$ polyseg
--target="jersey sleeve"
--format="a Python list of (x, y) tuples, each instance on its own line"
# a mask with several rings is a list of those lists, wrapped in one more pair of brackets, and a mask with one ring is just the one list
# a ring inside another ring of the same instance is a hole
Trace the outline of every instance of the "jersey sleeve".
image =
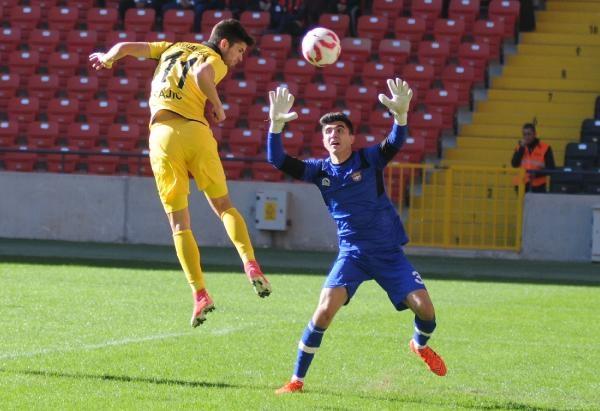
[(174, 43), (168, 42), (150, 42), (149, 44), (148, 42), (150, 49), (150, 58), (153, 59), (157, 60), (161, 58), (162, 53), (170, 47)]
[(388, 137), (380, 143), (376, 145), (368, 147), (364, 151), (368, 163), (382, 170), (391, 160), (395, 156), (402, 146), (408, 133), (408, 128), (405, 126), (400, 126), (395, 123)]
[(211, 55), (206, 59), (206, 63), (210, 64), (213, 68), (215, 74), (214, 83), (217, 84), (221, 82), (226, 75), (228, 70), (227, 67), (223, 61), (219, 56)]

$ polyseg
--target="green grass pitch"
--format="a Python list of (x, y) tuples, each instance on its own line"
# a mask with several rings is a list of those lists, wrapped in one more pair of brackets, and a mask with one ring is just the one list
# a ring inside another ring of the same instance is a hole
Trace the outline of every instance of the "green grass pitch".
[(268, 299), (258, 299), (240, 272), (207, 272), (207, 284), (218, 308), (199, 329), (190, 329), (191, 295), (182, 273), (176, 269), (123, 268), (77, 265), (0, 263), (0, 409), (161, 409), (242, 410), (253, 409), (400, 410), (487, 409), (600, 409), (600, 379), (597, 372), (600, 359), (600, 287), (426, 280), (437, 311), (438, 327), (430, 344), (445, 358), (449, 371), (445, 378), (436, 377), (407, 347), (412, 331), (412, 314), (395, 312), (383, 291), (372, 281), (363, 285), (350, 305), (342, 309), (327, 333), (310, 369), (303, 394), (278, 397), (273, 392), (291, 376), (298, 340), (316, 304), (323, 276), (300, 274), (270, 274), (274, 292)]

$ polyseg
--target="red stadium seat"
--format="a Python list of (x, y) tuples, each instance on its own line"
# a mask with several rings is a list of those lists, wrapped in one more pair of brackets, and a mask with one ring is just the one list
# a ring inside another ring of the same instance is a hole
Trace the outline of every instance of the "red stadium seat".
[(80, 157), (78, 156), (80, 155), (68, 154), (72, 151), (67, 147), (61, 147), (61, 154), (49, 154), (45, 156), (46, 168), (48, 172), (61, 173), (73, 173), (75, 170)]
[(321, 114), (321, 110), (316, 107), (312, 106), (310, 107), (298, 107), (294, 110), (298, 113), (298, 119), (287, 123), (286, 130), (303, 133), (301, 134), (305, 135), (310, 135), (314, 132), (318, 125)]
[(362, 71), (363, 64), (370, 59), (372, 48), (372, 42), (370, 39), (362, 38), (345, 38), (341, 40), (341, 48), (343, 51), (344, 60), (353, 62), (355, 71), (358, 72)]
[(337, 94), (336, 86), (330, 84), (326, 84), (309, 83), (305, 89), (304, 95), (304, 99), (311, 105), (318, 107), (324, 111), (329, 111), (334, 106)]
[(19, 75), (20, 82), (20, 86), (26, 86), (28, 77), (33, 75), (39, 63), (39, 53), (36, 51), (14, 50), (9, 55), (9, 65), (11, 73)]
[(337, 34), (340, 39), (346, 37), (349, 33), (350, 17), (345, 14), (331, 14), (325, 13), (320, 15), (318, 22), (319, 26), (327, 28), (333, 31)]
[(414, 112), (409, 114), (408, 122), (409, 126), (409, 135), (415, 138), (423, 139), (425, 154), (434, 154), (439, 156), (441, 152), (440, 138), (443, 128), (443, 119), (441, 114), (436, 112)]
[(19, 135), (19, 129), (18, 125), (16, 121), (8, 121), (4, 120), (0, 122), (0, 147), (12, 147), (16, 142), (16, 140)]
[(430, 65), (433, 67), (435, 76), (439, 77), (450, 55), (450, 48), (448, 44), (449, 43), (433, 41), (435, 42), (428, 41), (424, 41), (420, 43), (418, 50), (418, 60), (421, 65)]
[(98, 90), (98, 77), (78, 76), (73, 76), (68, 79), (67, 84), (67, 89), (69, 97), (73, 97), (80, 101), (80, 103), (86, 104), (85, 103), (93, 98), (95, 94)]
[(272, 165), (268, 163), (264, 162), (251, 162), (251, 168), (253, 180), (262, 181), (278, 182), (284, 180), (284, 175), (281, 171), (277, 169)]
[(155, 21), (156, 13), (154, 9), (150, 8), (130, 8), (126, 10), (124, 20), (124, 27), (126, 31), (132, 31), (136, 33), (136, 37), (138, 41), (142, 41), (146, 33), (151, 31)]
[(471, 34), (475, 20), (478, 18), (480, 11), (480, 0), (451, 0), (449, 7), (449, 18), (457, 20), (463, 20), (465, 24), (465, 32)]
[(253, 157), (257, 155), (265, 139), (263, 133), (258, 130), (236, 128), (231, 131), (229, 138), (229, 151), (236, 157)]
[(113, 31), (118, 21), (118, 10), (113, 8), (95, 8), (97, 7), (88, 9), (86, 17), (87, 29), (91, 31), (96, 31), (99, 42), (104, 42), (108, 33)]
[(267, 129), (269, 124), (269, 105), (261, 105), (253, 104), (249, 109), (247, 117), (248, 125), (248, 129), (259, 130), (264, 133)]
[(229, 80), (225, 85), (225, 93), (228, 102), (237, 104), (240, 108), (240, 114), (245, 115), (249, 108), (256, 93), (256, 82), (253, 80)]
[(361, 111), (357, 109), (345, 108), (341, 110), (339, 110), (343, 113), (349, 118), (353, 126), (355, 134), (358, 130), (359, 130), (362, 122), (362, 115)]
[(350, 85), (355, 73), (354, 63), (350, 61), (337, 61), (336, 63), (322, 68), (321, 71), (324, 81), (328, 84), (336, 86), (338, 97), (342, 97), (345, 93), (346, 88)]
[(412, 52), (416, 53), (419, 43), (421, 42), (426, 31), (426, 21), (424, 18), (408, 17), (401, 17), (395, 20), (394, 31), (395, 35), (394, 36), (396, 40), (406, 40), (410, 42)]
[(355, 140), (353, 145), (353, 149), (355, 150), (372, 146), (379, 143), (384, 137), (384, 136), (373, 134), (355, 134)]
[(119, 62), (122, 63), (122, 67), (125, 71), (128, 78), (134, 78), (138, 80), (138, 86), (142, 86), (151, 80), (152, 77), (157, 65), (157, 61), (153, 59), (126, 57)]
[(457, 91), (459, 105), (466, 106), (470, 104), (471, 96), (471, 89), (475, 79), (475, 73), (473, 67), (465, 66), (449, 65), (444, 70), (442, 74), (442, 82), (445, 89), (451, 89)]
[(107, 140), (108, 146), (111, 151), (118, 151), (125, 152), (134, 150), (141, 139), (141, 131), (138, 125), (133, 123), (129, 124), (119, 124), (115, 123), (110, 125), (108, 129)]
[(96, 99), (90, 101), (86, 106), (86, 118), (88, 123), (97, 123), (100, 127), (100, 132), (105, 135), (109, 126), (114, 123), (117, 115), (120, 111), (118, 108), (118, 102), (114, 99)]
[(150, 161), (148, 157), (137, 156), (133, 157), (127, 157), (127, 165), (128, 171), (130, 175), (144, 176), (148, 177), (153, 176), (153, 173), (151, 167)]
[(377, 95), (378, 97), (378, 90), (374, 87), (351, 85), (346, 90), (345, 99), (347, 107), (361, 111), (361, 118), (366, 119), (369, 114), (378, 102)]
[(48, 25), (49, 29), (58, 31), (60, 35), (60, 40), (65, 41), (68, 32), (75, 29), (76, 24), (79, 17), (79, 13), (78, 8), (66, 6), (57, 6), (50, 8), (48, 15)]
[(68, 51), (74, 53), (79, 56), (79, 64), (83, 66), (87, 64), (89, 55), (94, 49), (98, 41), (96, 32), (92, 31), (84, 31), (74, 30), (67, 33), (67, 40), (66, 42)]
[(257, 11), (253, 11), (245, 10), (240, 15), (240, 21), (245, 28), (251, 36), (259, 38), (269, 26), (270, 22), (270, 14), (267, 12)]
[(146, 33), (145, 33), (143, 37), (145, 42), (163, 42), (163, 41), (172, 43), (176, 42), (176, 33), (172, 32), (161, 32), (151, 31)]
[(59, 130), (61, 134), (65, 133), (68, 125), (76, 120), (76, 117), (79, 112), (79, 102), (74, 98), (55, 98), (49, 101), (47, 111), (46, 113), (49, 121), (57, 122), (59, 125)]
[(245, 60), (244, 69), (245, 75), (249, 78), (253, 79), (256, 83), (257, 93), (264, 94), (266, 86), (274, 77), (276, 70), (276, 63), (275, 59), (267, 57), (250, 56)]
[(392, 32), (394, 28), (394, 23), (397, 18), (401, 16), (404, 8), (403, 0), (374, 0), (372, 6), (372, 15), (385, 16), (388, 22), (387, 31)]
[[(221, 139), (219, 140), (227, 139), (231, 130), (237, 126), (237, 123), (240, 117), (240, 108), (239, 104), (232, 102), (228, 102), (223, 104), (226, 116), (226, 120), (217, 124), (212, 128), (216, 130), (219, 129), (221, 134), (220, 135)], [(206, 113), (212, 112), (212, 106), (207, 102)], [(208, 117), (209, 121), (212, 120)], [(215, 138), (217, 137), (215, 134)]]
[(109, 31), (106, 36), (106, 45), (111, 48), (115, 44), (121, 42), (136, 42), (136, 33), (133, 31)]
[(292, 156), (298, 156), (300, 155), (304, 145), (304, 141), (303, 134), (297, 131), (288, 130), (284, 130), (281, 136), (284, 147), (286, 153)]
[(425, 19), (426, 23), (426, 32), (431, 33), (433, 29), (435, 20), (439, 18), (441, 14), (442, 10), (442, 0), (412, 0), (411, 15), (416, 18), (421, 18)]
[(488, 20), (477, 20), (474, 25), (473, 36), (476, 42), (488, 44), (490, 52), (490, 58), (496, 59), (500, 59), (501, 46), (503, 41), (504, 31), (504, 24), (502, 21)]
[(465, 33), (465, 23), (463, 20), (445, 19), (437, 19), (434, 24), (434, 34), (436, 42), (447, 42), (450, 47), (450, 52), (453, 56), (457, 53), (459, 45)]
[(50, 99), (54, 98), (55, 95), (59, 88), (59, 81), (57, 75), (49, 74), (37, 74), (30, 77), (29, 81), (28, 90), (29, 95), (39, 98), (40, 104), (40, 109), (45, 110)]
[(50, 54), (48, 62), (48, 73), (55, 74), (59, 77), (59, 86), (63, 88), (66, 87), (67, 79), (70, 77), (75, 75), (79, 66), (78, 59), (79, 61), (79, 56), (73, 53), (65, 52), (55, 52)]
[(39, 111), (39, 100), (35, 97), (13, 97), (9, 102), (7, 113), (10, 121), (16, 121), (19, 125), (19, 131), (25, 131), (28, 123), (34, 121)]
[(411, 45), (408, 40), (384, 39), (380, 42), (379, 49), (379, 58), (380, 62), (385, 63), (393, 64), (396, 72), (400, 72), (405, 63), (407, 62), (411, 52)]
[(27, 142), (29, 148), (49, 148), (54, 147), (59, 136), (59, 125), (55, 122), (33, 122), (28, 124), (27, 129)]
[(215, 25), (222, 20), (232, 18), (233, 16), (231, 10), (206, 10), (202, 15), (201, 26), (201, 30), (199, 30), (203, 33), (210, 33)]
[(365, 64), (363, 69), (362, 78), (363, 85), (368, 86), (372, 86), (382, 91), (387, 90), (386, 83), (387, 79), (394, 78), (396, 71), (394, 65), (391, 63), (369, 62)]
[(40, 63), (45, 64), (47, 63), (49, 55), (55, 51), (60, 41), (60, 34), (58, 30), (35, 29), (31, 33), (28, 42), (33, 50), (36, 50), (40, 55)]
[(444, 129), (450, 129), (454, 128), (454, 117), (458, 104), (458, 95), (455, 90), (435, 89), (430, 89), (425, 96), (425, 103), (429, 111), (437, 112), (441, 114)]
[(180, 36), (180, 41), (183, 41), (195, 43), (201, 43), (208, 40), (210, 36), (210, 33), (186, 33), (181, 35)]
[(425, 140), (422, 138), (410, 136), (406, 138), (406, 139), (400, 151), (396, 155), (394, 159), (401, 162), (414, 163), (420, 163), (423, 161), (425, 154)]
[(279, 69), (283, 68), (285, 61), (289, 56), (291, 49), (291, 36), (286, 34), (267, 34), (262, 36), (259, 43), (259, 47), (260, 55), (264, 57), (271, 57), (275, 59), (277, 63), (277, 68)]
[(383, 138), (388, 135), (390, 131), (394, 122), (393, 116), (391, 114), (388, 110), (377, 109), (372, 111), (369, 115), (368, 124), (370, 133)]
[(516, 0), (493, 0), (489, 2), (488, 11), (488, 17), (492, 20), (502, 22), (503, 26), (503, 38), (512, 38), (515, 34), (516, 23), (518, 19), (520, 11), (520, 2)]
[(3, 162), (6, 170), (13, 171), (26, 171), (28, 172), (33, 171), (35, 165), (37, 161), (37, 155), (33, 153), (25, 152), (10, 152), (4, 154)]
[[(88, 10), (89, 10), (95, 6), (96, 0), (71, 0), (68, 4), (72, 5), (78, 9), (79, 13), (79, 22), (84, 22), (87, 15)], [(51, 0), (44, 0), (47, 1), (53, 1)]]
[(81, 150), (86, 150), (91, 149), (98, 145), (100, 138), (100, 129), (98, 124), (92, 123), (74, 123), (69, 124), (67, 134), (67, 143), (69, 147), (75, 148)]
[(126, 113), (127, 119), (129, 123), (137, 124), (141, 129), (148, 126), (150, 119), (150, 111), (148, 101), (144, 99), (136, 100), (134, 102), (130, 102), (126, 107)]
[(21, 43), (21, 31), (17, 28), (5, 27), (0, 29), (0, 57), (4, 62), (8, 57), (10, 52), (17, 50)]
[(194, 17), (194, 11), (190, 9), (185, 10), (173, 9), (168, 9), (163, 16), (163, 30), (174, 33), (179, 40), (182, 36), (193, 31)]
[(16, 6), (16, 5), (10, 8), (10, 26), (20, 30), (22, 39), (28, 38), (30, 32), (36, 28), (41, 19), (41, 10), (39, 5), (22, 5)]
[(87, 165), (87, 170), (89, 174), (93, 174), (110, 175), (116, 174), (117, 170), (118, 161), (118, 157), (114, 156), (106, 155), (97, 155), (91, 156), (84, 160)]
[(403, 67), (401, 78), (407, 82), (414, 91), (421, 95), (431, 88), (435, 75), (434, 67), (430, 65), (416, 64), (408, 64)]
[(245, 169), (246, 169), (246, 164), (244, 161), (230, 160), (222, 161), (227, 180), (241, 180)]
[(110, 90), (110, 96), (116, 100), (119, 107), (119, 111), (124, 111), (126, 106), (133, 100), (139, 88), (139, 84), (137, 79), (133, 77), (113, 77), (108, 80), (107, 90)]
[(357, 33), (360, 38), (370, 39), (372, 43), (372, 48), (376, 50), (379, 46), (379, 43), (384, 37), (387, 31), (388, 26), (387, 17), (382, 15), (363, 15), (358, 18), (357, 29)]
[[(287, 60), (284, 65), (283, 74), (284, 80), (287, 82), (294, 82), (302, 87), (308, 83), (311, 82), (316, 73), (316, 68), (303, 59), (292, 58)], [(295, 97), (302, 97), (299, 95)]]
[(475, 80), (477, 82), (483, 82), (485, 79), (485, 74), (490, 56), (490, 49), (488, 44), (484, 43), (462, 43), (459, 48), (458, 58), (460, 66), (468, 66), (473, 68)]
[(17, 74), (4, 73), (0, 75), (0, 110), (5, 112), (9, 102), (12, 98), (16, 97), (16, 91), (19, 86), (19, 75)]

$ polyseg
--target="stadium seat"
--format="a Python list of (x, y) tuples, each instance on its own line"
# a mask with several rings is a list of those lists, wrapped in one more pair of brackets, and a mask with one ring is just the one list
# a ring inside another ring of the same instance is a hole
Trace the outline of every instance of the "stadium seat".
[(596, 194), (596, 195), (600, 194), (600, 168), (595, 168), (592, 170), (587, 170), (590, 171), (583, 176), (583, 192), (589, 194)]
[(143, 41), (148, 42), (163, 42), (163, 41), (172, 43), (176, 42), (176, 33), (172, 32), (163, 32), (151, 31), (143, 34)]
[(403, 162), (414, 163), (420, 163), (423, 161), (425, 154), (425, 140), (422, 138), (410, 136), (406, 138), (406, 139), (399, 153), (395, 156), (395, 160)]
[(489, 45), (484, 43), (463, 43), (459, 46), (458, 59), (461, 66), (472, 67), (474, 71), (474, 77), (476, 82), (484, 82), (486, 77), (486, 71), (488, 62), (490, 58), (490, 52)]
[(565, 167), (561, 168), (557, 168), (555, 171), (562, 171), (551, 175), (550, 193), (566, 193), (571, 194), (580, 193), (583, 188), (583, 175), (578, 170), (571, 167)]
[(245, 59), (244, 70), (245, 76), (252, 79), (256, 82), (256, 92), (259, 94), (264, 94), (267, 85), (274, 77), (276, 70), (276, 63), (275, 59), (267, 57), (251, 56)]
[(441, 16), (442, 8), (442, 0), (413, 0), (411, 8), (411, 16), (418, 18), (423, 18), (426, 23), (426, 32), (430, 34), (433, 30), (435, 20)]
[(465, 25), (465, 31), (467, 34), (471, 34), (475, 20), (479, 17), (480, 11), (480, 0), (451, 0), (450, 2), (448, 15), (450, 19), (459, 20), (463, 20)]
[(430, 65), (416, 64), (411, 63), (404, 66), (402, 73), (401, 78), (407, 82), (413, 90), (417, 92), (418, 95), (424, 95), (425, 92), (431, 88), (435, 75), (434, 67)]
[(12, 98), (16, 97), (16, 92), (19, 86), (19, 75), (17, 74), (4, 73), (0, 75), (0, 110), (5, 112), (9, 102)]
[(55, 146), (59, 135), (59, 125), (55, 122), (32, 122), (27, 125), (27, 130), (26, 134), (27, 140), (27, 144), (29, 148), (50, 148)]
[(349, 34), (350, 18), (347, 14), (334, 14), (324, 13), (319, 16), (318, 22), (319, 26), (327, 28), (333, 31), (337, 34), (340, 39), (345, 37)]
[(473, 67), (465, 66), (447, 65), (444, 69), (441, 77), (443, 85), (445, 89), (452, 89), (457, 92), (459, 105), (464, 106), (470, 105), (471, 99), (471, 89), (475, 79), (475, 73)]
[(503, 32), (503, 38), (510, 38), (515, 35), (516, 23), (518, 19), (520, 11), (520, 2), (516, 0), (491, 0), (488, 6), (488, 17), (492, 20), (502, 22)]
[(83, 104), (92, 99), (98, 90), (98, 81), (97, 77), (79, 76), (73, 76), (68, 79), (67, 83), (67, 87), (68, 95), (77, 99)]
[(229, 138), (229, 150), (236, 158), (253, 157), (257, 155), (266, 137), (258, 130), (236, 128), (231, 131)]
[(574, 142), (572, 143), (568, 143), (565, 150), (565, 158), (564, 165), (567, 167), (577, 168), (585, 170), (591, 169), (597, 165), (598, 167), (599, 145), (595, 143), (578, 143)]
[(253, 104), (249, 109), (247, 117), (248, 124), (248, 128), (254, 130), (259, 130), (265, 134), (269, 124), (269, 104), (263, 105)]
[(110, 90), (110, 97), (115, 99), (117, 101), (120, 112), (124, 112), (126, 107), (134, 98), (139, 88), (138, 80), (134, 77), (113, 77), (108, 80), (107, 89)]
[(86, 19), (87, 29), (96, 32), (99, 42), (104, 42), (108, 33), (113, 31), (118, 21), (118, 10), (113, 8), (102, 8), (94, 7), (87, 10)]
[(355, 134), (355, 140), (353, 145), (353, 149), (355, 150), (372, 146), (378, 143), (386, 137), (373, 133), (366, 134)]
[(421, 65), (431, 65), (433, 68), (435, 77), (439, 77), (450, 55), (450, 51), (449, 44), (445, 42), (429, 41), (424, 41), (419, 44), (418, 53), (418, 60)]
[(389, 134), (392, 127), (394, 121), (393, 117), (388, 110), (376, 109), (371, 111), (368, 121), (369, 133), (376, 136), (380, 136), (382, 139)]
[(455, 56), (463, 36), (465, 35), (465, 23), (463, 20), (447, 19), (437, 19), (434, 24), (434, 36), (436, 41), (441, 43), (446, 41), (449, 45), (450, 53)]
[(16, 28), (6, 27), (0, 28), (0, 57), (2, 61), (6, 61), (10, 53), (18, 49), (22, 41), (21, 37), (21, 33), (20, 29)]
[(128, 157), (126, 159), (128, 171), (129, 175), (133, 175), (149, 177), (153, 176), (153, 174), (149, 158), (147, 156), (143, 156), (137, 155), (139, 156)]
[(92, 123), (79, 123), (73, 122), (68, 125), (68, 129), (66, 138), (66, 142), (69, 147), (80, 150), (86, 150), (94, 148), (99, 144), (100, 136), (100, 128), (98, 124)]
[(201, 43), (205, 41), (207, 41), (210, 36), (210, 33), (193, 33), (189, 32), (191, 33), (187, 33), (180, 35), (180, 41), (183, 41), (195, 43)]
[(385, 16), (388, 24), (386, 31), (393, 32), (395, 20), (401, 16), (404, 8), (404, 4), (403, 0), (374, 0), (372, 4), (372, 14), (379, 16)]
[(302, 107), (298, 107), (294, 110), (298, 113), (298, 119), (287, 123), (286, 130), (303, 133), (301, 134), (306, 135), (310, 135), (314, 132), (318, 125), (321, 114), (321, 110), (319, 108), (312, 106), (306, 106)]
[(22, 132), (26, 131), (27, 123), (34, 121), (39, 111), (39, 100), (35, 97), (13, 97), (9, 102), (7, 112), (9, 120), (17, 122), (19, 125), (19, 131)]
[(292, 41), (291, 36), (287, 34), (267, 34), (262, 36), (259, 42), (259, 52), (262, 57), (270, 57), (275, 59), (277, 64), (277, 69), (281, 70), (291, 51)]
[(299, 90), (300, 94), (295, 97), (302, 97), (302, 89), (307, 83), (311, 82), (316, 73), (316, 68), (303, 59), (292, 58), (285, 61), (283, 72), (283, 77), (286, 82), (294, 82), (301, 86)]
[(396, 72), (395, 67), (392, 63), (383, 63), (370, 61), (366, 63), (363, 69), (362, 76), (361, 76), (363, 85), (375, 87), (380, 91), (388, 90), (386, 83), (387, 79), (393, 78)]
[(362, 122), (362, 114), (360, 110), (358, 109), (345, 108), (340, 110), (343, 113), (349, 118), (353, 126), (355, 134), (360, 129)]
[(183, 36), (193, 31), (194, 17), (194, 11), (189, 9), (179, 10), (181, 9), (169, 9), (163, 13), (163, 30), (167, 32), (171, 32), (175, 34), (178, 39), (183, 39)]
[(138, 125), (133, 123), (129, 124), (118, 124), (117, 123), (109, 125), (106, 141), (110, 150), (116, 152), (122, 152), (133, 151), (136, 147), (140, 139), (141, 141), (141, 131)]
[(372, 48), (372, 40), (365, 38), (352, 38), (348, 37), (341, 40), (341, 47), (345, 61), (351, 61), (354, 65), (354, 70), (361, 73), (364, 63), (370, 59)]
[(66, 43), (68, 51), (74, 53), (79, 56), (79, 64), (85, 67), (88, 63), (88, 56), (94, 49), (98, 41), (96, 31), (86, 31), (73, 30), (67, 33), (67, 38)]
[(490, 58), (499, 59), (501, 54), (501, 45), (503, 40), (504, 24), (502, 21), (488, 20), (477, 20), (474, 25), (473, 32), (473, 37), (476, 43), (484, 43), (489, 46), (490, 54)]
[(60, 41), (65, 41), (68, 32), (75, 30), (76, 24), (79, 17), (79, 12), (77, 8), (68, 6), (56, 6), (49, 9), (47, 22), (49, 29), (59, 31)]
[(246, 10), (241, 13), (239, 18), (241, 23), (246, 29), (250, 35), (258, 39), (270, 25), (270, 15), (268, 12), (260, 11), (254, 11)]
[(79, 61), (79, 56), (73, 53), (65, 52), (54, 52), (50, 54), (48, 61), (48, 73), (57, 75), (59, 79), (59, 86), (65, 89), (68, 78), (74, 76), (79, 66), (78, 59)]
[(297, 157), (297, 156), (301, 155), (304, 145), (304, 139), (303, 134), (298, 131), (284, 130), (281, 136), (284, 148), (287, 154)]
[(357, 26), (357, 33), (359, 38), (370, 39), (372, 49), (378, 49), (380, 41), (383, 39), (387, 31), (388, 25), (387, 17), (383, 15), (363, 15), (358, 17)]
[(20, 29), (21, 39), (23, 40), (28, 38), (30, 32), (36, 28), (41, 19), (41, 10), (39, 5), (16, 5), (10, 8), (10, 28)]
[(118, 157), (109, 155), (94, 155), (86, 158), (82, 158), (81, 161), (87, 165), (87, 172), (90, 174), (111, 175), (116, 174), (117, 170), (118, 161)]
[[(292, 95), (297, 98), (301, 96), (300, 89), (301, 88), (298, 83), (294, 82), (290, 82), (272, 81), (266, 87), (267, 91), (275, 91), (277, 87), (282, 87), (287, 88)], [(268, 101), (268, 95), (265, 99), (265, 101)]]
[(226, 160), (222, 162), (227, 180), (241, 180), (243, 176), (244, 171), (247, 167), (245, 161), (233, 160)]
[(365, 120), (374, 107), (378, 102), (377, 95), (378, 97), (378, 90), (374, 87), (352, 85), (346, 88), (345, 97), (346, 107), (352, 109), (361, 111), (361, 118)]
[(582, 121), (580, 137), (584, 143), (583, 138), (588, 137), (600, 137), (600, 119), (593, 119), (589, 118)]
[(0, 147), (10, 147), (14, 146), (19, 135), (19, 130), (17, 122), (8, 120), (2, 120), (0, 123)]
[(137, 124), (140, 128), (140, 130), (148, 126), (150, 119), (150, 111), (147, 99), (139, 99), (134, 102), (130, 102), (126, 107), (126, 115), (128, 123)]
[(59, 132), (63, 135), (67, 130), (68, 124), (74, 122), (79, 112), (79, 103), (77, 99), (73, 98), (54, 98), (49, 101), (46, 114), (49, 121), (57, 122), (59, 125)]
[(10, 73), (18, 75), (20, 81), (19, 85), (24, 88), (27, 84), (28, 78), (33, 75), (39, 63), (39, 53), (35, 51), (15, 50), (15, 51), (10, 52), (8, 61), (10, 69)]
[(284, 178), (284, 174), (279, 170), (274, 167), (270, 164), (265, 162), (251, 162), (251, 169), (253, 180), (275, 182), (282, 181)]
[(414, 112), (409, 114), (408, 122), (409, 128), (409, 135), (415, 138), (420, 138), (424, 140), (424, 150), (426, 154), (440, 154), (440, 138), (443, 127), (443, 121), (442, 114), (434, 112)]
[(118, 104), (116, 100), (112, 98), (110, 99), (95, 99), (90, 101), (86, 106), (86, 118), (88, 123), (95, 123), (99, 125), (101, 134), (105, 135), (110, 125), (115, 122), (117, 114), (122, 111), (118, 109)]
[(61, 154), (48, 154), (44, 156), (44, 160), (46, 165), (46, 169), (48, 172), (61, 173), (72, 173), (75, 171), (77, 164), (79, 160), (79, 155), (70, 154), (71, 150), (67, 147), (61, 147)]
[(210, 33), (215, 25), (222, 20), (232, 18), (233, 16), (231, 10), (206, 10), (202, 15), (201, 26), (201, 30), (199, 30), (203, 33)]
[(346, 88), (350, 85), (355, 73), (355, 67), (353, 61), (338, 61), (334, 64), (326, 66), (320, 70), (324, 81), (337, 87), (338, 98), (344, 96)]
[(419, 18), (412, 16), (414, 17), (401, 17), (396, 19), (394, 27), (394, 38), (397, 40), (406, 40), (410, 42), (412, 53), (416, 53), (418, 49), (418, 46), (426, 32), (426, 20), (423, 18)]
[(152, 77), (157, 65), (157, 61), (153, 59), (139, 58), (130, 57), (123, 58), (120, 62), (126, 74), (127, 78), (134, 78), (138, 80), (138, 86), (142, 86), (151, 80)]
[(35, 165), (37, 161), (37, 155), (33, 153), (25, 152), (9, 152), (4, 154), (3, 160), (6, 170), (13, 171), (19, 171), (28, 172), (33, 171)]
[(411, 53), (411, 45), (408, 40), (388, 39), (384, 39), (380, 42), (378, 55), (380, 63), (386, 63), (393, 64), (395, 72), (401, 72), (402, 68), (407, 61)]
[[(225, 120), (215, 125), (213, 128), (220, 129), (220, 132), (223, 139), (227, 140), (229, 135), (230, 131), (235, 128), (240, 117), (240, 105), (234, 102), (227, 102), (223, 104), (226, 116)], [(212, 110), (212, 106), (208, 102), (207, 104), (205, 112), (209, 114)], [(212, 121), (209, 115), (208, 120)]]
[(305, 87), (304, 98), (310, 104), (320, 108), (323, 111), (329, 111), (334, 106), (337, 95), (337, 91), (336, 86), (326, 83), (310, 83)]
[(458, 96), (456, 91), (451, 89), (450, 90), (442, 89), (431, 89), (426, 93), (424, 101), (429, 111), (437, 112), (442, 115), (442, 121), (444, 129), (454, 129), (454, 117), (458, 104)]
[(106, 36), (106, 44), (108, 48), (115, 44), (121, 42), (136, 42), (136, 33), (133, 31), (109, 31)]
[(137, 41), (143, 41), (146, 33), (152, 31), (156, 16), (155, 10), (151, 8), (130, 8), (126, 10), (124, 18), (124, 26), (125, 30), (135, 32)]
[(227, 102), (237, 104), (240, 108), (240, 114), (245, 115), (248, 111), (249, 106), (252, 104), (252, 101), (256, 93), (257, 87), (255, 80), (232, 80), (227, 81), (225, 85), (225, 94), (227, 97)]
[(34, 29), (31, 33), (28, 42), (32, 49), (38, 51), (40, 58), (40, 63), (44, 66), (48, 61), (49, 55), (54, 52), (59, 44), (60, 38), (60, 34), (58, 30), (38, 29)]

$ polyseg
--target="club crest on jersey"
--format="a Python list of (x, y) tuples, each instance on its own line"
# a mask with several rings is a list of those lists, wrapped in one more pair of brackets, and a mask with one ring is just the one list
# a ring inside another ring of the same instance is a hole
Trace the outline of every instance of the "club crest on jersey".
[(328, 180), (330, 179), (326, 177), (322, 179), (321, 184), (323, 186), (329, 187), (331, 184), (330, 180)]
[(357, 171), (353, 173), (352, 172), (351, 177), (354, 182), (358, 182), (362, 180), (362, 175), (361, 171)]

